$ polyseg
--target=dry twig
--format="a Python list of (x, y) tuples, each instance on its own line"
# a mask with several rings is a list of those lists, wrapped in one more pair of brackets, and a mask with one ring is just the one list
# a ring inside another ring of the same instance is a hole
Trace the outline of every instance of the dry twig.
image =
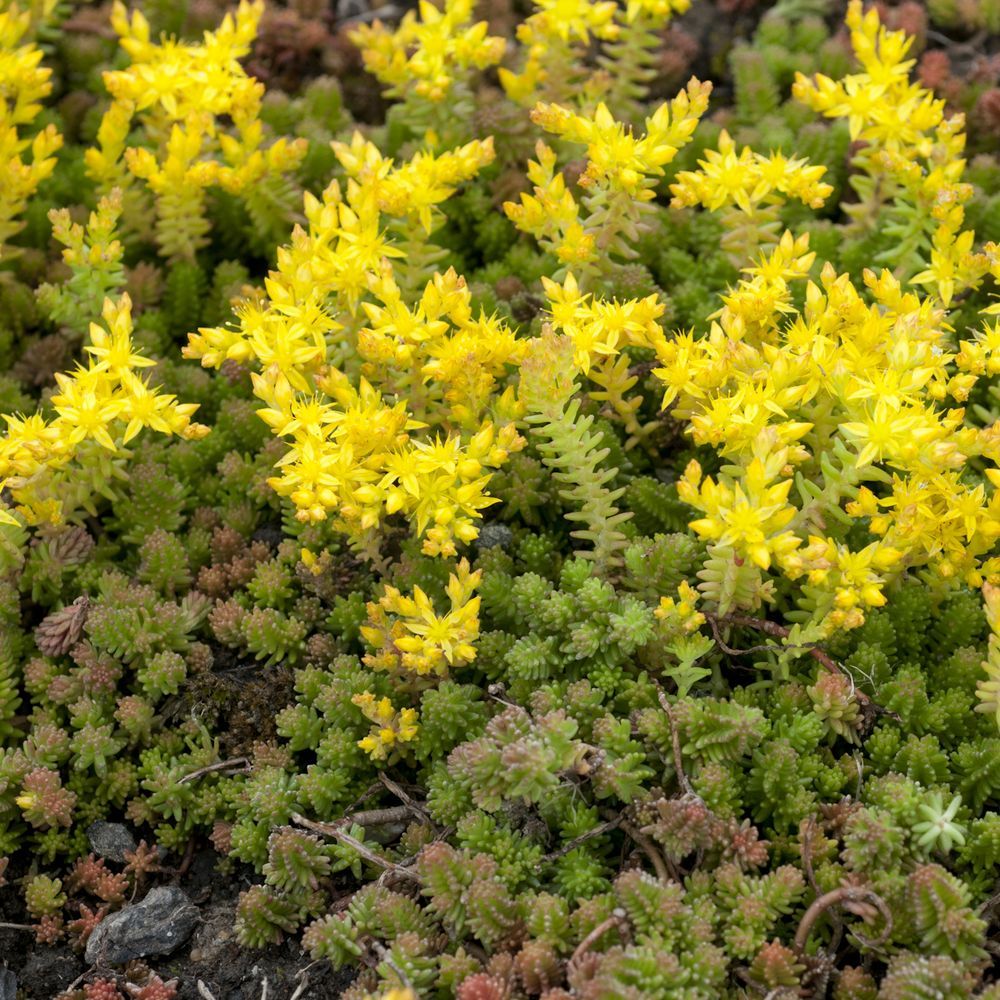
[(672, 749), (674, 764), (680, 786), (685, 793), (699, 799), (688, 779), (684, 768), (679, 735), (673, 715), (672, 708), (663, 689), (657, 685), (657, 692), (660, 705), (667, 717), (670, 729)]
[[(739, 655), (758, 650), (770, 650), (778, 652), (786, 650), (800, 650), (806, 652), (826, 670), (831, 673), (847, 677), (851, 681), (852, 691), (862, 711), (870, 718), (874, 715), (884, 715), (897, 721), (902, 721), (898, 715), (883, 708), (875, 703), (867, 694), (855, 687), (853, 678), (846, 674), (832, 657), (818, 646), (807, 645), (758, 646), (743, 650), (733, 649), (720, 642), (720, 648), (729, 655)], [(715, 633), (720, 624), (726, 624), (753, 629), (778, 638), (787, 639), (791, 631), (784, 626), (768, 620), (740, 614), (729, 614), (722, 617), (705, 614)]]
[(401, 822), (409, 818), (412, 814), (411, 808), (407, 806), (397, 806), (356, 812), (342, 821), (346, 825), (356, 824), (363, 827), (378, 826)]
[(249, 769), (249, 760), (245, 757), (240, 757), (218, 762), (198, 769), (180, 778), (177, 784), (183, 784), (197, 779), (207, 774), (221, 772), (234, 773), (246, 773)]
[(650, 839), (632, 825), (622, 821), (620, 825), (623, 831), (640, 847), (652, 864), (660, 881), (665, 883), (673, 880), (665, 862), (659, 851)]
[(424, 819), (430, 825), (434, 825), (429, 815), (422, 804), (418, 802), (403, 789), (402, 786), (389, 777), (385, 772), (379, 772), (379, 779), (386, 789), (398, 798), (415, 813)]
[(591, 930), (575, 949), (569, 961), (570, 966), (576, 965), (586, 954), (590, 948), (594, 944), (608, 931), (616, 927), (627, 926), (627, 913), (622, 909), (618, 908), (607, 918)]
[(552, 862), (564, 856), (585, 842), (612, 830), (622, 825), (622, 816), (604, 822), (574, 838), (557, 850), (545, 855), (541, 860), (545, 862)]
[(802, 917), (794, 939), (794, 949), (803, 955), (813, 926), (822, 914), (831, 907), (846, 904), (870, 903), (879, 911), (885, 922), (885, 926), (877, 939), (867, 939), (855, 931), (854, 935), (864, 947), (875, 949), (887, 939), (892, 929), (892, 917), (887, 905), (881, 897), (871, 889), (855, 886), (842, 886), (816, 898)]
[(294, 823), (304, 828), (336, 839), (356, 851), (360, 856), (379, 867), (400, 877), (419, 882), (421, 878), (408, 866), (394, 862), (377, 853), (351, 835), (340, 824), (316, 822), (297, 813), (293, 813), (291, 818)]

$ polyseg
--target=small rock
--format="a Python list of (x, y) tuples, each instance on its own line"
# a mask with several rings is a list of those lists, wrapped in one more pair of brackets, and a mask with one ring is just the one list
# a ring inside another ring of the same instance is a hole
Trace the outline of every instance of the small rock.
[(364, 14), (369, 10), (369, 4), (364, 0), (337, 0), (335, 7), (337, 19), (344, 19), (355, 18)]
[(130, 830), (122, 824), (97, 821), (89, 825), (86, 832), (91, 848), (98, 856), (117, 863), (126, 863), (125, 852), (135, 852), (137, 846), (136, 842)]
[(93, 932), (88, 941), (85, 954), (86, 962), (93, 964), (100, 961), (112, 964), (120, 964), (146, 956), (170, 954), (191, 935), (199, 919), (199, 911), (181, 889), (175, 886), (155, 888), (138, 904), (128, 906), (104, 919)]
[(11, 970), (5, 968), (0, 970), (0, 1000), (16, 1000), (17, 986), (17, 979), (15, 975)]
[(497, 547), (507, 550), (513, 539), (513, 533), (507, 525), (495, 522), (491, 522), (481, 526), (476, 544), (481, 549)]
[(281, 524), (266, 524), (257, 528), (252, 535), (252, 541), (259, 541), (264, 543), (275, 550), (284, 540), (284, 531)]

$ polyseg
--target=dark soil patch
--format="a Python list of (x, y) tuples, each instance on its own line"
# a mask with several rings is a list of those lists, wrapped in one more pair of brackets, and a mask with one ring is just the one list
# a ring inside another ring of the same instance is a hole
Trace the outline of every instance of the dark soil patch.
[[(299, 1000), (333, 1000), (355, 979), (353, 970), (333, 970), (327, 962), (311, 962), (295, 939), (264, 949), (249, 949), (238, 944), (234, 931), (234, 915), (238, 895), (252, 883), (252, 870), (240, 865), (227, 874), (217, 870), (219, 856), (208, 847), (197, 852), (190, 868), (179, 884), (201, 911), (201, 922), (188, 942), (172, 956), (149, 959), (146, 964), (165, 980), (178, 979), (177, 1000), (205, 1000), (198, 987), (199, 980), (216, 1000), (261, 1000), (266, 980), (269, 1000), (287, 1000), (306, 981)], [(37, 945), (31, 932), (0, 929), (0, 959), (17, 975), (19, 994), (25, 1000), (50, 1000), (76, 982), (118, 976), (121, 985), (125, 981), (120, 968), (88, 968), (81, 955), (64, 944), (57, 946)], [(13, 883), (0, 891), (0, 920), (21, 923), (27, 919)]]

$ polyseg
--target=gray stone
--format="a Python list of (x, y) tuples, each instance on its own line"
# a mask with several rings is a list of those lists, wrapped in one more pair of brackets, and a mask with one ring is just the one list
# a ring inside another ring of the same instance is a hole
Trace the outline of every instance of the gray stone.
[(141, 957), (170, 954), (188, 939), (199, 920), (199, 911), (181, 889), (175, 886), (156, 887), (138, 904), (128, 906), (104, 919), (93, 932), (88, 941), (85, 954), (86, 961), (91, 964), (101, 961), (112, 964), (121, 964)]
[(117, 863), (124, 864), (126, 860), (125, 852), (135, 852), (137, 844), (132, 833), (124, 824), (96, 821), (89, 826), (86, 832), (91, 848), (98, 856)]
[(481, 526), (476, 544), (479, 549), (498, 547), (505, 550), (510, 546), (513, 540), (513, 533), (507, 525), (495, 522), (489, 522)]
[(17, 979), (15, 975), (11, 970), (5, 968), (0, 970), (0, 1000), (16, 1000), (17, 986)]

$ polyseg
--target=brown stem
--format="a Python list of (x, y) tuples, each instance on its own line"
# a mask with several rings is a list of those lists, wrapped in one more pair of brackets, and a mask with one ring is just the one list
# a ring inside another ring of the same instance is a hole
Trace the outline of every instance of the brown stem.
[(244, 773), (249, 770), (249, 760), (245, 757), (239, 757), (228, 760), (218, 762), (198, 769), (180, 778), (177, 784), (183, 784), (194, 780), (208, 774), (223, 771), (230, 771), (234, 773)]
[(396, 782), (383, 772), (379, 772), (379, 779), (386, 789), (402, 801), (413, 812), (424, 818), (428, 823), (433, 826), (431, 819), (422, 804), (417, 801), (411, 796)]
[(0, 922), (0, 930), (12, 930), (35, 931), (36, 927), (33, 925), (24, 924), (9, 922)]
[[(706, 615), (706, 617), (719, 623), (751, 628), (777, 638), (785, 639), (791, 634), (789, 629), (775, 622), (739, 614), (730, 614), (722, 617)], [(843, 675), (843, 671), (832, 657), (822, 649), (814, 645), (784, 646), (779, 649), (800, 649), (806, 651), (827, 671), (834, 674)], [(859, 689), (854, 688), (854, 694), (863, 710), (885, 715), (899, 720), (899, 716), (882, 708), (874, 703), (869, 696)], [(731, 655), (739, 655), (739, 651), (722, 648)]]
[[(740, 614), (729, 614), (721, 617), (710, 615), (716, 622), (751, 628), (777, 638), (787, 639), (791, 631), (786, 627), (768, 620)], [(820, 648), (814, 645), (804, 645), (800, 646), (769, 646), (757, 647), (764, 650), (775, 649), (779, 651), (790, 649), (798, 649), (806, 651), (826, 669), (833, 673), (841, 673), (840, 668), (832, 658)], [(738, 651), (733, 651), (733, 655), (739, 655)], [(753, 650), (747, 650), (739, 652), (749, 652)]]
[(337, 824), (312, 821), (294, 812), (291, 818), (293, 822), (302, 827), (324, 835), (332, 837), (356, 851), (360, 856), (379, 867), (400, 877), (420, 882), (420, 878), (412, 869), (396, 863), (373, 851)]
[(757, 652), (779, 652), (791, 648), (803, 648), (799, 647), (780, 646), (773, 644), (762, 644), (744, 648), (735, 648), (728, 645), (722, 637), (718, 618), (714, 615), (706, 613), (705, 616), (713, 632), (713, 636), (716, 643), (723, 652), (729, 656), (741, 656)]
[[(810, 816), (803, 825), (800, 849), (804, 873), (816, 899), (822, 895), (816, 882), (812, 859), (813, 836), (816, 828), (815, 818)], [(830, 918), (834, 926), (832, 936), (827, 950), (831, 953), (835, 952), (840, 942), (843, 932), (843, 921), (838, 909), (830, 912)]]
[(357, 812), (340, 821), (348, 826), (354, 824), (364, 827), (385, 825), (404, 821), (411, 817), (411, 809), (407, 806), (397, 806)]
[(619, 827), (622, 823), (621, 816), (607, 821), (576, 837), (559, 849), (544, 856), (541, 860), (545, 862), (552, 862), (564, 856), (581, 844), (589, 840)]
[(373, 782), (364, 793), (358, 797), (344, 810), (349, 813), (354, 810), (365, 801), (380, 793), (380, 786), (378, 782)]
[(665, 883), (672, 882), (673, 880), (662, 856), (652, 841), (636, 828), (623, 820), (620, 824), (623, 831), (640, 847), (652, 864), (660, 881)]
[(181, 863), (173, 873), (173, 881), (177, 884), (187, 873), (193, 863), (195, 850), (195, 837), (190, 837), (187, 843)]
[(984, 902), (977, 907), (976, 912), (980, 915), (990, 912), (993, 909), (1000, 903), (1000, 892), (997, 892)]
[(796, 951), (803, 955), (808, 938), (813, 926), (822, 914), (831, 907), (847, 903), (871, 902), (878, 910), (885, 920), (885, 926), (878, 938), (873, 940), (867, 939), (854, 931), (855, 935), (864, 947), (876, 948), (886, 940), (892, 929), (892, 917), (887, 905), (880, 896), (870, 889), (853, 886), (843, 886), (826, 893), (814, 900), (803, 916), (795, 935), (794, 946)]
[(404, 989), (413, 990), (413, 985), (404, 971), (393, 959), (388, 949), (378, 941), (373, 940), (371, 946), (380, 960), (386, 964), (396, 975), (400, 979), (400, 984)]
[(623, 909), (616, 909), (611, 915), (591, 930), (575, 949), (569, 961), (570, 966), (576, 965), (582, 959), (589, 949), (603, 934), (617, 926), (621, 926), (626, 923), (627, 915)]
[(801, 847), (800, 847), (804, 873), (810, 886), (817, 898), (820, 894), (815, 878), (811, 855), (812, 851), (812, 840), (815, 827), (815, 819), (811, 815), (803, 825)]
[(685, 793), (700, 799), (695, 792), (688, 779), (684, 768), (679, 733), (672, 712), (672, 708), (663, 689), (657, 685), (657, 694), (660, 705), (667, 717), (670, 730), (673, 758), (679, 784)]
[(501, 683), (492, 683), (487, 688), (487, 695), (494, 700), (501, 704), (524, 711), (523, 707), (505, 697), (506, 693), (505, 686)]
[(314, 962), (310, 962), (304, 969), (300, 969), (295, 975), (295, 980), (298, 985), (295, 987), (295, 991), (287, 1000), (299, 1000), (299, 998), (304, 996), (309, 987), (309, 970), (314, 968), (326, 959), (319, 958)]

